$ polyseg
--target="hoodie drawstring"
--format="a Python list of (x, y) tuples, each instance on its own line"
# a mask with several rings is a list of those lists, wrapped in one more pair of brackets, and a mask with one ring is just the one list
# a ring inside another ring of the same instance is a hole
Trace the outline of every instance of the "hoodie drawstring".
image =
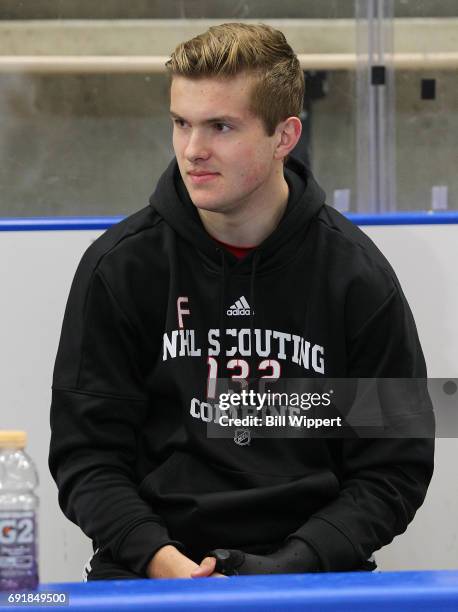
[(249, 303), (250, 307), (250, 343), (251, 349), (250, 368), (251, 380), (254, 380), (254, 370), (253, 366), (254, 362), (254, 348), (255, 344), (254, 331), (254, 326), (255, 306), (256, 308), (255, 299), (255, 284), (256, 272), (259, 259), (260, 255), (258, 251), (255, 251), (253, 257), (252, 268), (251, 266)]
[(253, 259), (250, 278), (250, 296), (249, 300), (250, 308), (250, 338), (252, 338), (254, 326), (255, 304), (255, 281), (256, 271), (260, 255), (257, 250), (254, 254)]
[[(223, 249), (217, 249), (221, 256), (221, 263), (222, 273), (221, 278), (220, 301), (219, 333), (220, 343), (221, 348), (220, 353), (221, 357), (224, 358), (226, 351), (226, 334), (223, 334), (224, 324), (225, 311), (226, 295), (226, 277), (227, 267), (226, 258)], [(222, 362), (222, 359), (219, 361)]]

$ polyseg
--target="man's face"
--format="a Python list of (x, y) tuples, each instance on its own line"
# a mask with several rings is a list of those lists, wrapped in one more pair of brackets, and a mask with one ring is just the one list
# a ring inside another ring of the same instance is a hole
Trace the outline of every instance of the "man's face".
[(269, 189), (269, 182), (278, 165), (274, 158), (275, 145), (277, 141), (275, 136), (267, 136), (262, 120), (249, 112), (250, 93), (254, 77), (243, 74), (227, 79), (208, 78), (202, 79), (192, 79), (180, 76), (173, 77), (171, 88), (171, 115), (174, 122), (173, 135), (173, 146), (181, 174), (190, 196), (197, 208), (217, 212), (231, 212), (259, 198), (263, 191)]

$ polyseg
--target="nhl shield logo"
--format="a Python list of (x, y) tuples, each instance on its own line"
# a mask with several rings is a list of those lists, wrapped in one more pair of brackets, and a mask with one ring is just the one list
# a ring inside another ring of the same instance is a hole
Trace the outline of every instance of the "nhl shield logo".
[(251, 435), (250, 434), (250, 430), (248, 429), (236, 429), (235, 431), (234, 438), (234, 442), (239, 445), (246, 445), (250, 444)]

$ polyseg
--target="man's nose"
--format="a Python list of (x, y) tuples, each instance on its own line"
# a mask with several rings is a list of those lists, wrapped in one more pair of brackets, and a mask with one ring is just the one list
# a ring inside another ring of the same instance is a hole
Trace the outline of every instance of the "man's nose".
[(191, 132), (185, 151), (185, 155), (188, 161), (194, 161), (198, 159), (208, 159), (210, 156), (210, 149), (208, 141), (204, 134), (196, 129), (191, 131)]

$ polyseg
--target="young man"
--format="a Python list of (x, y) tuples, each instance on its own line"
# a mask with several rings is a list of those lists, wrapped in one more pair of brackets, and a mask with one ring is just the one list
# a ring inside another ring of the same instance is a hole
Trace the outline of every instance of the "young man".
[(89, 565), (88, 579), (148, 577), (196, 577), (242, 574), (375, 569), (371, 554), (404, 531), (423, 501), (433, 470), (434, 439), (257, 436), (250, 428), (238, 429), (235, 438), (209, 436), (208, 425), (217, 423), (221, 413), (215, 389), (215, 379), (234, 379), (242, 384), (252, 379), (399, 378), (426, 377), (425, 365), (412, 316), (393, 270), (368, 237), (324, 202), (325, 196), (308, 169), (289, 155), (300, 138), (304, 82), (298, 60), (282, 34), (266, 25), (224, 24), (178, 46), (167, 65), (171, 78), (171, 110), (175, 158), (160, 179), (148, 206), (107, 231), (85, 253), (75, 277), (66, 310), (54, 374), (50, 468), (57, 483), (62, 510), (93, 540), (95, 553)]

